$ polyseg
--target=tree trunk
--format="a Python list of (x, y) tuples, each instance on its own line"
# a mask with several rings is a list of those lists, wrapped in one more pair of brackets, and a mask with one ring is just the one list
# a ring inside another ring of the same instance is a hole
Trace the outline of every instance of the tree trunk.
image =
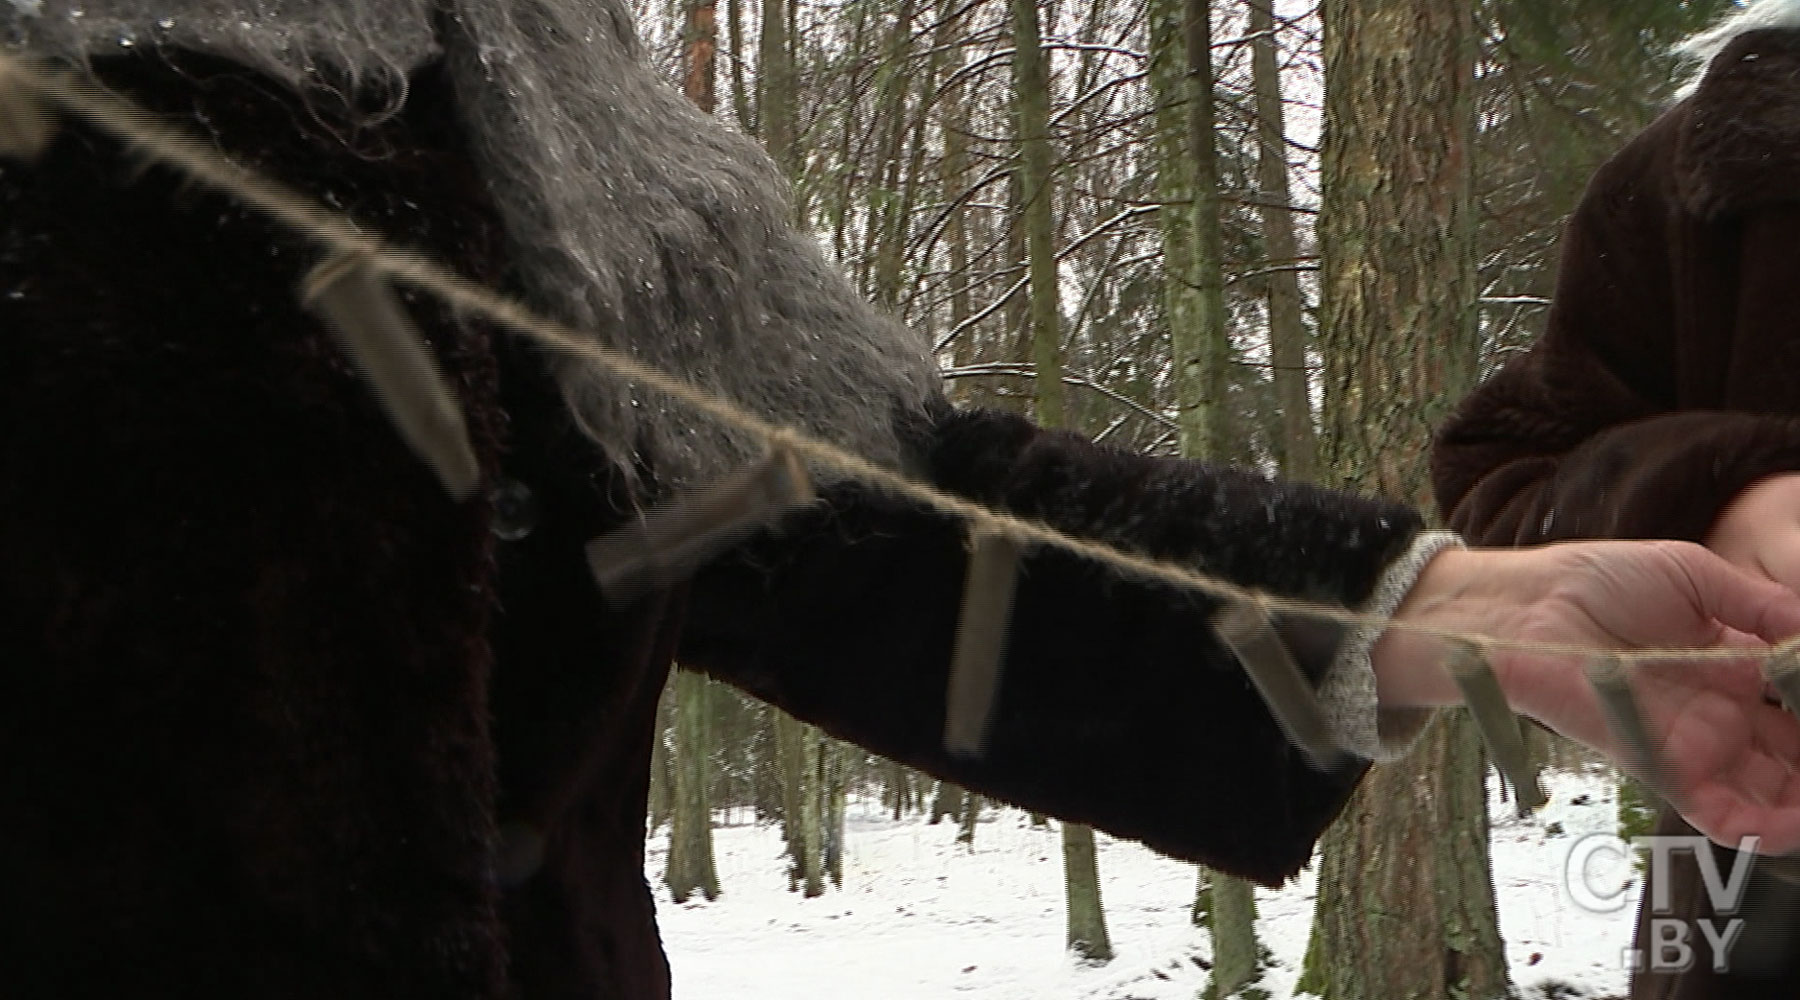
[(713, 114), (716, 102), (715, 80), (717, 39), (716, 20), (716, 0), (688, 0), (683, 51), (683, 87), (685, 95), (705, 113)]
[[(869, 237), (872, 245), (863, 255), (873, 265), (872, 296), (885, 311), (892, 311), (899, 300), (902, 282), (902, 266), (912, 207), (912, 191), (917, 181), (922, 150), (922, 129), (916, 136), (911, 156), (902, 157), (902, 148), (912, 131), (910, 102), (913, 82), (911, 54), (915, 5), (914, 0), (901, 0), (884, 46), (885, 53), (876, 76), (877, 101), (884, 110), (882, 126), (886, 128), (876, 162), (882, 182), (868, 190), (870, 205)], [(935, 44), (927, 58), (919, 111), (922, 120), (936, 86), (936, 71), (942, 49)]]
[(1281, 432), (1277, 439), (1280, 466), (1286, 479), (1311, 480), (1315, 475), (1317, 445), (1307, 364), (1307, 339), (1297, 267), (1298, 252), (1291, 209), (1285, 122), (1271, 0), (1248, 0), (1252, 59), (1252, 78), (1258, 128), (1257, 172), (1259, 212), (1267, 266), (1273, 269), (1266, 280), (1273, 386), (1281, 414)]
[[(1048, 80), (1034, 0), (1010, 0), (1014, 41), (1015, 111), (1020, 150), (1018, 173), (1026, 247), (1035, 412), (1038, 423), (1046, 428), (1061, 428), (1066, 420), (1062, 378), (1058, 284), (1055, 261), (1055, 235), (1051, 178), (1053, 160), (1048, 131)], [(1063, 833), (1067, 910), (1067, 945), (1085, 961), (1104, 962), (1112, 958), (1101, 902), (1092, 829), (1079, 824), (1063, 823)]]
[(1329, 0), (1325, 7), (1326, 111), (1322, 156), (1321, 257), (1321, 328), (1325, 373), (1328, 472), (1340, 483), (1422, 506), (1430, 501), (1425, 456), (1432, 430), (1473, 384), (1477, 353), (1471, 157), (1473, 122), (1473, 18), (1468, 0)]
[(1010, 0), (1013, 18), (1015, 110), (1020, 149), (1018, 169), (1025, 232), (1032, 353), (1036, 375), (1033, 386), (1037, 419), (1045, 427), (1061, 427), (1066, 417), (1062, 382), (1059, 305), (1051, 179), (1053, 160), (1048, 124), (1049, 86), (1035, 0)]
[(794, 75), (789, 41), (787, 35), (789, 22), (785, 0), (762, 0), (762, 20), (758, 54), (759, 64), (756, 79), (757, 114), (760, 137), (765, 147), (790, 182), (797, 180), (798, 162), (793, 123), (794, 96)]
[(1223, 302), (1223, 244), (1221, 228), (1218, 161), (1216, 152), (1210, 10), (1208, 0), (1184, 0), (1187, 59), (1186, 90), (1194, 189), (1192, 212), (1195, 244), (1194, 263), (1199, 306), (1198, 321), (1191, 338), (1174, 343), (1177, 384), (1188, 384), (1188, 399), (1178, 401), (1184, 413), (1190, 405), (1197, 412), (1183, 423), (1182, 437), (1190, 440), (1193, 453), (1223, 461), (1229, 451), (1231, 438), (1227, 391), (1231, 349)]
[(1207, 306), (1201, 291), (1202, 254), (1196, 229), (1201, 213), (1197, 201), (1200, 171), (1191, 120), (1185, 0), (1150, 0), (1147, 10), (1150, 36), (1149, 90), (1154, 106), (1158, 219), (1162, 240), (1164, 298), (1175, 375), (1174, 388), (1181, 453), (1189, 457), (1215, 452), (1208, 437), (1208, 393), (1215, 366), (1205, 348), (1209, 332)]
[[(1364, 784), (1346, 815), (1328, 834), (1326, 850), (1333, 863), (1320, 871), (1317, 968), (1324, 979), (1326, 1000), (1392, 997), (1404, 1000), (1485, 1000), (1509, 995), (1504, 950), (1498, 931), (1489, 854), (1483, 754), (1479, 734), (1464, 713), (1444, 713), (1422, 738), (1414, 757), (1440, 769), (1441, 780), (1405, 765), (1377, 769)], [(1328, 873), (1334, 880), (1328, 894), (1324, 879)]]
[[(1322, 160), (1322, 342), (1326, 373), (1325, 459), (1336, 482), (1422, 505), (1429, 500), (1424, 457), (1431, 429), (1472, 382), (1476, 351), (1471, 144), (1474, 25), (1469, 0), (1327, 0), (1325, 7), (1326, 113)], [(1463, 713), (1444, 713), (1406, 761), (1372, 771), (1326, 839), (1315, 927), (1315, 972), (1323, 979), (1327, 1000), (1488, 998), (1506, 995), (1508, 987), (1489, 864), (1484, 764), (1478, 735)]]
[(968, 846), (972, 849), (982, 803), (981, 796), (971, 791), (966, 793), (963, 802), (958, 835), (955, 842)]
[(1196, 865), (1196, 883), (1194, 899), (1190, 907), (1190, 922), (1197, 927), (1205, 927), (1209, 924), (1211, 911), (1210, 880), (1211, 871), (1203, 865)]
[(1206, 1000), (1224, 1000), (1259, 978), (1262, 970), (1261, 950), (1253, 929), (1257, 916), (1253, 886), (1241, 879), (1213, 872), (1208, 909), (1213, 948), (1213, 970), (1205, 994)]
[(887, 761), (884, 766), (884, 782), (887, 799), (892, 811), (892, 821), (899, 822), (903, 817), (907, 802), (906, 771), (905, 766), (893, 761)]
[(790, 890), (803, 887), (805, 897), (815, 897), (823, 893), (818, 762), (819, 735), (815, 729), (774, 708), (780, 769), (783, 777), (784, 839), (790, 861)]
[(684, 902), (697, 891), (710, 901), (717, 898), (720, 891), (714, 864), (711, 834), (709, 743), (709, 679), (703, 674), (679, 669), (675, 671), (674, 721), (676, 737), (673, 754), (674, 786), (670, 841), (666, 882), (676, 903)]
[(959, 815), (960, 805), (963, 792), (958, 786), (946, 781), (939, 781), (936, 785), (930, 810), (929, 825), (936, 825), (946, 816), (955, 817)]
[(1110, 961), (1113, 957), (1101, 900), (1094, 835), (1089, 826), (1064, 822), (1062, 832), (1066, 885), (1067, 927), (1066, 945), (1081, 961), (1098, 964)]
[(811, 898), (824, 894), (822, 854), (823, 844), (819, 766), (821, 735), (811, 726), (796, 722), (798, 733), (799, 772), (804, 776), (804, 785), (796, 791), (800, 803), (801, 877), (804, 897)]
[(669, 819), (673, 806), (674, 775), (671, 765), (670, 743), (674, 738), (673, 702), (675, 695), (675, 671), (671, 671), (658, 704), (656, 720), (656, 734), (652, 749), (648, 797), (649, 834), (653, 834)]
[(843, 850), (844, 846), (848, 748), (840, 742), (820, 735), (821, 792), (824, 815), (822, 825), (824, 874), (834, 886), (841, 888), (843, 880)]
[[(1148, 10), (1151, 38), (1150, 90), (1156, 105), (1159, 214), (1165, 257), (1165, 305), (1169, 320), (1181, 455), (1190, 458), (1228, 460), (1230, 451), (1225, 402), (1230, 345), (1224, 323), (1222, 250), (1218, 172), (1214, 136), (1209, 7), (1193, 0), (1151, 0)], [(1229, 982), (1232, 990), (1255, 978), (1258, 951), (1250, 886), (1222, 873), (1199, 874), (1201, 887), (1210, 882), (1216, 898), (1203, 907), (1198, 887), (1193, 917), (1205, 912), (1215, 952), (1214, 983)], [(1230, 966), (1230, 979), (1220, 979), (1227, 967), (1219, 961), (1237, 962), (1242, 955), (1249, 964)]]
[(745, 134), (755, 134), (756, 128), (746, 84), (744, 71), (742, 27), (742, 0), (727, 0), (728, 39), (732, 104), (738, 126)]

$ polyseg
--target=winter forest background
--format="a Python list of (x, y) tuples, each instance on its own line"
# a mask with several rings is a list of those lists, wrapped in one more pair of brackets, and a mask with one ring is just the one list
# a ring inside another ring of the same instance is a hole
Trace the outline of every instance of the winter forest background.
[[(1540, 329), (1553, 282), (1557, 233), (1593, 169), (1667, 102), (1677, 71), (1667, 46), (1729, 8), (1727, 0), (1212, 0), (639, 0), (638, 19), (655, 58), (700, 107), (761, 141), (794, 183), (794, 213), (866, 294), (932, 339), (956, 399), (1018, 410), (1128, 449), (1228, 461), (1428, 504), (1422, 461), (1429, 430), (1481, 376)], [(1407, 761), (1372, 773), (1301, 883), (1274, 895), (1051, 820), (1018, 814), (845, 745), (700, 675), (676, 672), (665, 695), (653, 767), (649, 859), (678, 995), (789, 996), (1266, 996), (1491, 998), (1525, 984), (1544, 997), (1618, 993), (1630, 921), (1563, 914), (1584, 963), (1604, 970), (1569, 986), (1530, 977), (1544, 907), (1569, 907), (1541, 885), (1560, 873), (1556, 840), (1582, 830), (1641, 832), (1643, 796), (1578, 751), (1532, 730), (1555, 797), (1544, 815), (1512, 822), (1485, 770), (1479, 738), (1459, 713), (1444, 713)], [(891, 946), (911, 968), (961, 960), (906, 937), (893, 916), (951, 924), (979, 962), (915, 984), (844, 978), (896, 964), (873, 956)], [(1061, 859), (1053, 898), (1016, 881)]]

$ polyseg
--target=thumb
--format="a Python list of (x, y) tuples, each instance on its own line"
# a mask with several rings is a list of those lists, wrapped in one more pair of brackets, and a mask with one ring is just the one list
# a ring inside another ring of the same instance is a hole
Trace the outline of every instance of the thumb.
[(1744, 572), (1699, 545), (1673, 544), (1665, 548), (1687, 579), (1695, 606), (1730, 631), (1771, 644), (1781, 642), (1800, 633), (1800, 595), (1770, 580)]

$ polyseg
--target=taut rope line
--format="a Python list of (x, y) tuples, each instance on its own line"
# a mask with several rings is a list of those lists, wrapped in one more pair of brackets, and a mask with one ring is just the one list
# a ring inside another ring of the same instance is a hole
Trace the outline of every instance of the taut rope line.
[[(624, 380), (640, 383), (725, 423), (894, 494), (1023, 541), (1061, 549), (1129, 575), (1226, 600), (1257, 605), (1267, 611), (1355, 626), (1384, 627), (1499, 650), (1584, 658), (1609, 657), (1628, 663), (1680, 660), (1721, 662), (1756, 658), (1733, 646), (1651, 648), (1625, 651), (1560, 643), (1534, 642), (1430, 626), (1252, 590), (1174, 562), (1153, 558), (1068, 534), (1043, 523), (1000, 512), (907, 477), (835, 445), (765, 419), (724, 398), (589, 339), (573, 329), (469, 280), (416, 253), (396, 248), (359, 228), (353, 221), (225, 157), (179, 131), (157, 122), (149, 112), (68, 72), (0, 52), (0, 85), (23, 86), (148, 158), (259, 211), (332, 250), (362, 257), (371, 269), (554, 348), (593, 361)], [(1800, 652), (1800, 635), (1763, 653), (1765, 660)]]

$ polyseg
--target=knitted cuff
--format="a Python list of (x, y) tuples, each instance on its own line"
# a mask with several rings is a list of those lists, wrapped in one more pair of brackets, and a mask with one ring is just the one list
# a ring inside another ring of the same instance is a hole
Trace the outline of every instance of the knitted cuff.
[[(1324, 711), (1344, 750), (1377, 762), (1393, 760), (1405, 755), (1436, 709), (1427, 708), (1383, 708), (1378, 704), (1376, 680), (1370, 654), (1386, 625), (1372, 623), (1354, 627), (1344, 641), (1317, 691)], [(1388, 566), (1361, 612), (1386, 619), (1392, 616), (1428, 562), (1443, 550), (1465, 545), (1459, 536), (1450, 531), (1425, 531), (1416, 536), (1403, 556)]]

